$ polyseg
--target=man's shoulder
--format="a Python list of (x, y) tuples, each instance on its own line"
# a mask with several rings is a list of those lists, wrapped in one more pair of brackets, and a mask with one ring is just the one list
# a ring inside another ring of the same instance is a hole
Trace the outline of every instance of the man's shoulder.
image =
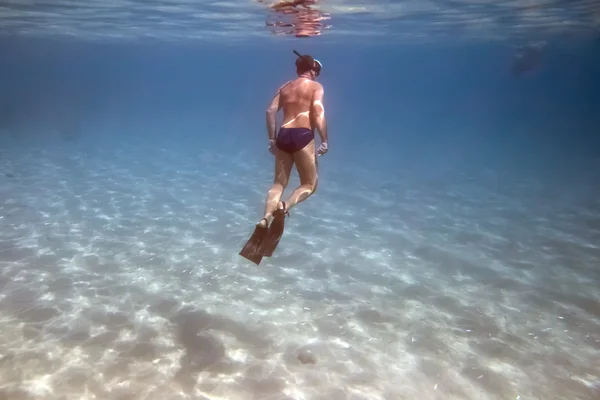
[(289, 80), (287, 81), (279, 87), (279, 90), (281, 90), (288, 85), (293, 82), (293, 80)]
[(320, 82), (314, 81), (312, 83), (314, 89), (317, 90), (322, 90), (324, 89), (323, 85)]

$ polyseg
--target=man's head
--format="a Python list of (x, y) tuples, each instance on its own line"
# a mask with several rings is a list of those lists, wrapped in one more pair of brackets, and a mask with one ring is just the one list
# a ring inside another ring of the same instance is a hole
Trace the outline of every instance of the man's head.
[(294, 52), (298, 57), (296, 60), (296, 70), (298, 75), (308, 74), (313, 79), (320, 75), (322, 65), (319, 61), (314, 59), (311, 55), (302, 55), (295, 51)]

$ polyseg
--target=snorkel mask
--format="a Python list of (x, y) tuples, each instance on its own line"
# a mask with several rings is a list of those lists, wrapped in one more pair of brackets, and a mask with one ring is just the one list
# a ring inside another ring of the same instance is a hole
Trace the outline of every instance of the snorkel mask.
[[(322, 67), (322, 66), (321, 62), (316, 59), (313, 58), (314, 62), (313, 70), (315, 71), (315, 76), (319, 77)], [(305, 56), (299, 53), (298, 51), (294, 50), (292, 51), (301, 59), (305, 57)]]

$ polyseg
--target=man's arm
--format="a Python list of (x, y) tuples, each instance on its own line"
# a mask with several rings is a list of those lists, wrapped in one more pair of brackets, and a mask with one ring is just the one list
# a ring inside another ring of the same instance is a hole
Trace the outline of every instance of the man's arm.
[(274, 97), (273, 97), (272, 101), (266, 111), (266, 119), (268, 139), (271, 140), (275, 140), (276, 118), (277, 111), (280, 109), (280, 91), (279, 89)]
[(266, 111), (266, 117), (267, 131), (269, 140), (275, 140), (276, 120), (276, 115), (281, 107), (280, 96), (281, 89), (287, 85), (290, 81), (283, 85), (278, 89), (269, 106)]
[(312, 110), (316, 127), (319, 133), (321, 138), (321, 142), (328, 143), (327, 124), (325, 115), (325, 111), (323, 103), (324, 89), (322, 85), (318, 84), (313, 96), (312, 106)]

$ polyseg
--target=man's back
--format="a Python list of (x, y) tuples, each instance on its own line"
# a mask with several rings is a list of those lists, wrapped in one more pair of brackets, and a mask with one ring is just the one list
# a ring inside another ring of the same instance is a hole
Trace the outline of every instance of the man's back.
[(300, 77), (283, 86), (280, 91), (280, 100), (283, 113), (283, 117), (282, 126), (289, 128), (308, 128), (312, 130), (311, 121), (315, 117), (311, 114), (313, 110), (314, 95), (317, 90), (322, 90), (322, 84), (309, 79)]

